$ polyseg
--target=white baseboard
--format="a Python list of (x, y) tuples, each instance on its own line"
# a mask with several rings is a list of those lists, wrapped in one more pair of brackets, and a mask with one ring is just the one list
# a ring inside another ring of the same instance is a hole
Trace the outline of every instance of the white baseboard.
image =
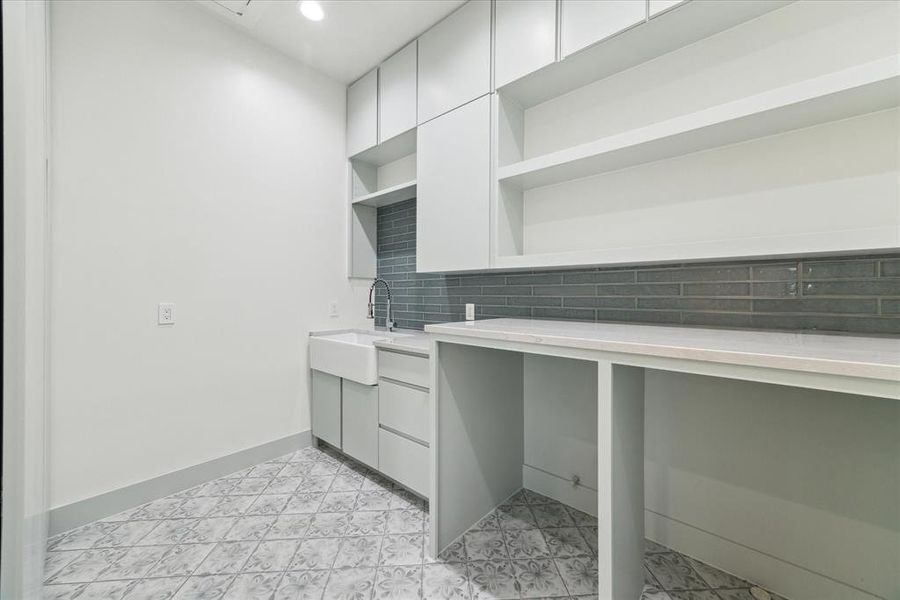
[(583, 486), (574, 486), (570, 481), (523, 464), (523, 487), (563, 503), (593, 516), (597, 516), (598, 499), (597, 492)]
[(647, 538), (727, 572), (748, 580), (791, 600), (881, 600), (885, 599), (761, 552), (651, 511), (645, 509), (645, 534)]
[(116, 514), (122, 511), (240, 470), (311, 445), (312, 441), (311, 430), (296, 434), (189, 467), (66, 505), (51, 509), (49, 513), (49, 536)]

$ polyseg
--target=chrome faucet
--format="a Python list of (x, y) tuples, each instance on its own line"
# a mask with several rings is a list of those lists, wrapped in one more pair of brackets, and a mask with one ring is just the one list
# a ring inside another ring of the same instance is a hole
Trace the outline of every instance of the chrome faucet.
[(383, 279), (376, 277), (370, 287), (369, 294), (367, 318), (374, 319), (374, 306), (373, 295), (375, 287), (379, 282), (383, 284), (387, 293), (387, 299), (386, 326), (389, 331), (393, 331), (395, 324), (392, 318), (391, 295), (391, 290), (388, 282)]

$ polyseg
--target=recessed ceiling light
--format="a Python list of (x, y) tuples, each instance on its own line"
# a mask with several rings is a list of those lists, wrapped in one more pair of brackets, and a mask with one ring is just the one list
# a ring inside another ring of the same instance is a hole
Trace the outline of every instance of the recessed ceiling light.
[(299, 3), (299, 9), (302, 15), (308, 19), (314, 21), (321, 21), (324, 17), (324, 12), (319, 2), (312, 0), (304, 0)]

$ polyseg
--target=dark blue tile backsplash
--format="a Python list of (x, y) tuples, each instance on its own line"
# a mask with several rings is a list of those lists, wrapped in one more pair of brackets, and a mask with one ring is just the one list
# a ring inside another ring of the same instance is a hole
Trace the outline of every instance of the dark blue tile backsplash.
[[(465, 303), (476, 304), (476, 318), (508, 317), (610, 321), (782, 330), (809, 330), (871, 334), (900, 334), (900, 253), (882, 256), (848, 257), (724, 263), (580, 269), (525, 272), (492, 272), (457, 274), (416, 273), (416, 203), (414, 199), (377, 209), (377, 271), (393, 288), (394, 317), (399, 327), (421, 329), (425, 324), (464, 320)], [(384, 292), (379, 289), (376, 311), (377, 324), (384, 325)]]

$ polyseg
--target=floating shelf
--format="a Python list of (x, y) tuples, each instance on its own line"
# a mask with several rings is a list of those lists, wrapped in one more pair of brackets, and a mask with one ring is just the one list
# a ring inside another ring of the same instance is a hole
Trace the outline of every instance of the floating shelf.
[(527, 189), (550, 185), (727, 145), (751, 140), (896, 107), (900, 104), (900, 56), (894, 56), (778, 88), (745, 98), (509, 165), (500, 167), (497, 174), (500, 182)]
[(772, 235), (722, 240), (703, 240), (695, 242), (579, 250), (545, 253), (532, 253), (496, 256), (492, 265), (495, 269), (523, 270), (554, 267), (608, 266), (646, 264), (662, 264), (701, 260), (706, 261), (748, 259), (758, 260), (784, 257), (811, 256), (833, 254), (836, 247), (847, 253), (894, 251), (900, 244), (900, 231), (894, 225), (868, 228), (783, 235)]
[(416, 197), (417, 189), (417, 184), (416, 180), (412, 180), (372, 193), (352, 199), (352, 205), (358, 205), (380, 207), (411, 199)]

